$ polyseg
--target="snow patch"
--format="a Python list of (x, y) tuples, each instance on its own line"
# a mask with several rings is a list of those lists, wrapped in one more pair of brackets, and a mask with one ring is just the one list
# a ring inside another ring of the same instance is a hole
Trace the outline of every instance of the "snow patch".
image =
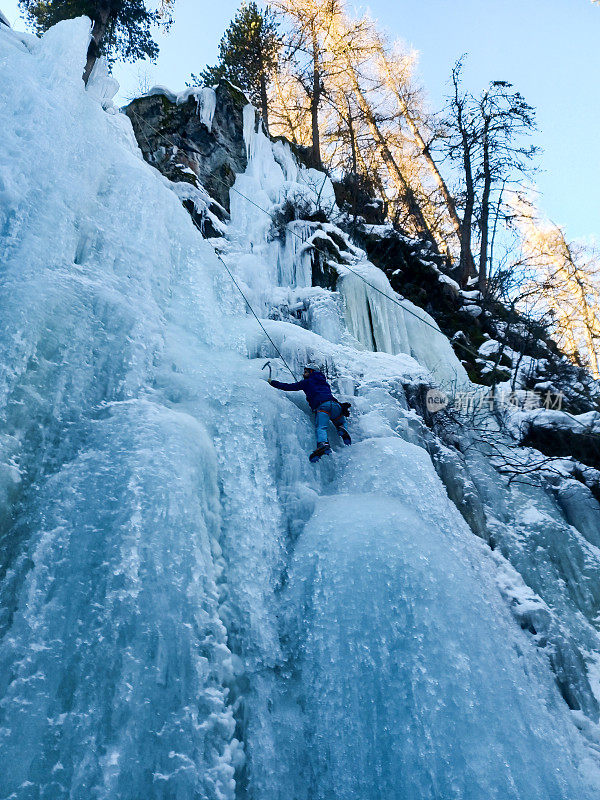
[(197, 112), (200, 117), (201, 122), (208, 128), (209, 132), (212, 130), (212, 123), (216, 107), (216, 93), (213, 87), (190, 87), (179, 93), (175, 93), (166, 87), (161, 85), (155, 85), (147, 92), (145, 96), (154, 96), (159, 95), (164, 96), (172, 103), (178, 105), (183, 105), (191, 98), (195, 99), (197, 103)]

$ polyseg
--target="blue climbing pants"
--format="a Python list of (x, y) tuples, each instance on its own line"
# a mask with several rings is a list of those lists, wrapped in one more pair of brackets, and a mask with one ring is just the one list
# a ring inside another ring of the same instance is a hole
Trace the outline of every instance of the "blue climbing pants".
[(317, 446), (328, 442), (328, 425), (330, 420), (338, 428), (344, 428), (343, 424), (344, 418), (340, 404), (334, 400), (330, 400), (323, 403), (317, 408), (315, 413), (316, 417), (316, 432)]

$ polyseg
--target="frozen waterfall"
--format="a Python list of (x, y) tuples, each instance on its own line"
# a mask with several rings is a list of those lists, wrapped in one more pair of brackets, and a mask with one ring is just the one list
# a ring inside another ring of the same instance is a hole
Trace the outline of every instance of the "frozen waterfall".
[[(396, 800), (591, 800), (600, 791), (597, 692), (592, 666), (599, 661), (600, 551), (588, 532), (598, 524), (592, 510), (579, 528), (543, 490), (512, 489), (479, 452), (470, 452), (459, 465), (453, 453), (438, 451), (434, 470), (426, 429), (406, 399), (405, 387), (466, 377), (446, 338), (416, 317), (388, 307), (343, 270), (338, 292), (312, 286), (303, 245), (312, 233), (302, 222), (294, 243), (271, 238), (269, 217), (246, 198), (270, 211), (290, 192), (332, 209), (333, 191), (324, 175), (299, 168), (285, 144), (271, 144), (245, 110), (248, 170), (237, 179), (228, 234), (216, 244), (294, 370), (308, 358), (326, 363), (338, 392), (353, 399), (353, 445), (314, 467), (305, 458), (313, 445), (313, 423), (304, 399), (272, 390), (260, 368), (273, 352), (207, 241), (203, 240), (167, 180), (141, 159), (127, 118), (109, 106), (107, 84), (85, 91), (81, 80), (90, 24), (81, 19), (61, 23), (39, 39), (0, 27), (0, 366), (0, 797), (9, 800)], [(446, 491), (457, 474), (486, 507), (498, 548), (476, 537)], [(385, 283), (381, 274), (348, 244), (349, 262)], [(531, 630), (533, 618), (552, 649), (554, 662)], [(295, 309), (297, 316), (266, 319), (273, 307)]]

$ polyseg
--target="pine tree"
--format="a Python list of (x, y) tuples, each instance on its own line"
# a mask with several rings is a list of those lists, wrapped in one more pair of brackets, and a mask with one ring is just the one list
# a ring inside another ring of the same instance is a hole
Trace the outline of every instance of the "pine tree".
[(265, 126), (268, 130), (268, 87), (277, 69), (281, 42), (274, 16), (268, 6), (264, 11), (260, 10), (255, 2), (244, 2), (236, 14), (221, 40), (219, 47), (219, 62), (213, 67), (208, 67), (197, 76), (192, 76), (193, 81), (211, 85), (224, 77), (247, 92), (252, 102), (260, 108)]
[(158, 55), (158, 46), (152, 38), (150, 29), (152, 24), (162, 24), (168, 27), (172, 20), (170, 12), (174, 0), (164, 0), (156, 11), (148, 9), (146, 0), (19, 0), (20, 5), (38, 32), (42, 33), (59, 21), (84, 15), (90, 17), (93, 23), (92, 36), (87, 56), (87, 61), (83, 76), (86, 83), (97, 59), (102, 55), (107, 57), (109, 62), (119, 58), (130, 61), (148, 57), (153, 60)]

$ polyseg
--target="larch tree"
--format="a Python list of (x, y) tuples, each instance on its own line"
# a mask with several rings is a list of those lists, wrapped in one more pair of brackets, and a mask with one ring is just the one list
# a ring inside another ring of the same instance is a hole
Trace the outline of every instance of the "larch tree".
[(295, 145), (305, 146), (311, 141), (310, 134), (310, 111), (306, 102), (306, 96), (296, 81), (291, 77), (284, 63), (274, 77), (271, 89), (270, 107), (271, 129), (279, 135), (284, 136)]
[(378, 31), (376, 33), (378, 66), (384, 78), (386, 86), (395, 98), (401, 116), (406, 123), (419, 150), (419, 154), (424, 160), (441, 194), (452, 229), (460, 241), (461, 223), (457, 212), (455, 200), (431, 151), (431, 137), (426, 141), (426, 131), (429, 124), (419, 107), (415, 91), (411, 89), (410, 82), (406, 80), (404, 64), (407, 58), (399, 48), (399, 44), (389, 45)]
[(42, 33), (61, 20), (87, 15), (92, 21), (92, 33), (83, 78), (86, 83), (99, 56), (105, 56), (109, 62), (119, 59), (127, 61), (134, 61), (141, 58), (155, 59), (158, 54), (158, 46), (152, 37), (151, 26), (156, 24), (168, 27), (172, 21), (172, 8), (175, 0), (163, 0), (157, 9), (150, 8), (146, 0), (19, 0), (19, 4), (38, 32)]
[(336, 116), (339, 112), (334, 99), (345, 71), (343, 55), (348, 47), (353, 47), (357, 39), (356, 34), (363, 23), (359, 21), (341, 30), (339, 22), (344, 16), (343, 0), (273, 0), (273, 5), (279, 13), (286, 27), (286, 44), (283, 62), (287, 83), (297, 84), (307, 101), (310, 118), (310, 143), (313, 164), (318, 167), (323, 166), (323, 130), (331, 145), (332, 140), (327, 131), (335, 128), (337, 124)]
[(525, 213), (520, 212), (518, 222), (523, 238), (523, 263), (527, 264), (529, 272), (528, 286), (537, 296), (549, 315), (552, 333), (559, 346), (573, 361), (589, 368), (596, 379), (600, 377), (600, 253), (590, 248), (568, 241), (562, 228), (551, 222), (540, 219), (536, 212), (528, 209)]
[(248, 93), (251, 100), (261, 111), (264, 125), (267, 130), (269, 125), (269, 88), (277, 73), (282, 42), (273, 12), (267, 7), (263, 12), (254, 1), (242, 4), (221, 40), (219, 47), (219, 60), (215, 66), (205, 68), (198, 77), (192, 75), (192, 79), (195, 83), (212, 84), (224, 77)]
[(337, 69), (333, 86), (338, 95), (344, 96), (347, 102), (356, 107), (355, 124), (361, 124), (369, 133), (371, 145), (376, 151), (399, 201), (406, 209), (408, 218), (416, 233), (429, 239), (435, 241), (413, 183), (408, 177), (409, 168), (407, 162), (403, 160), (403, 149), (401, 140), (389, 126), (398, 127), (398, 114), (378, 65), (379, 41), (373, 24), (366, 16), (357, 21), (352, 20), (339, 8), (338, 13), (332, 16), (330, 23), (330, 37), (333, 42)]
[(322, 160), (319, 115), (329, 67), (332, 63), (330, 50), (325, 42), (328, 32), (331, 15), (335, 12), (336, 0), (328, 0), (324, 3), (317, 0), (273, 0), (273, 6), (277, 9), (288, 26), (288, 31), (285, 61), (289, 78), (298, 83), (307, 98), (310, 112), (310, 127), (312, 160), (315, 167), (322, 168)]

